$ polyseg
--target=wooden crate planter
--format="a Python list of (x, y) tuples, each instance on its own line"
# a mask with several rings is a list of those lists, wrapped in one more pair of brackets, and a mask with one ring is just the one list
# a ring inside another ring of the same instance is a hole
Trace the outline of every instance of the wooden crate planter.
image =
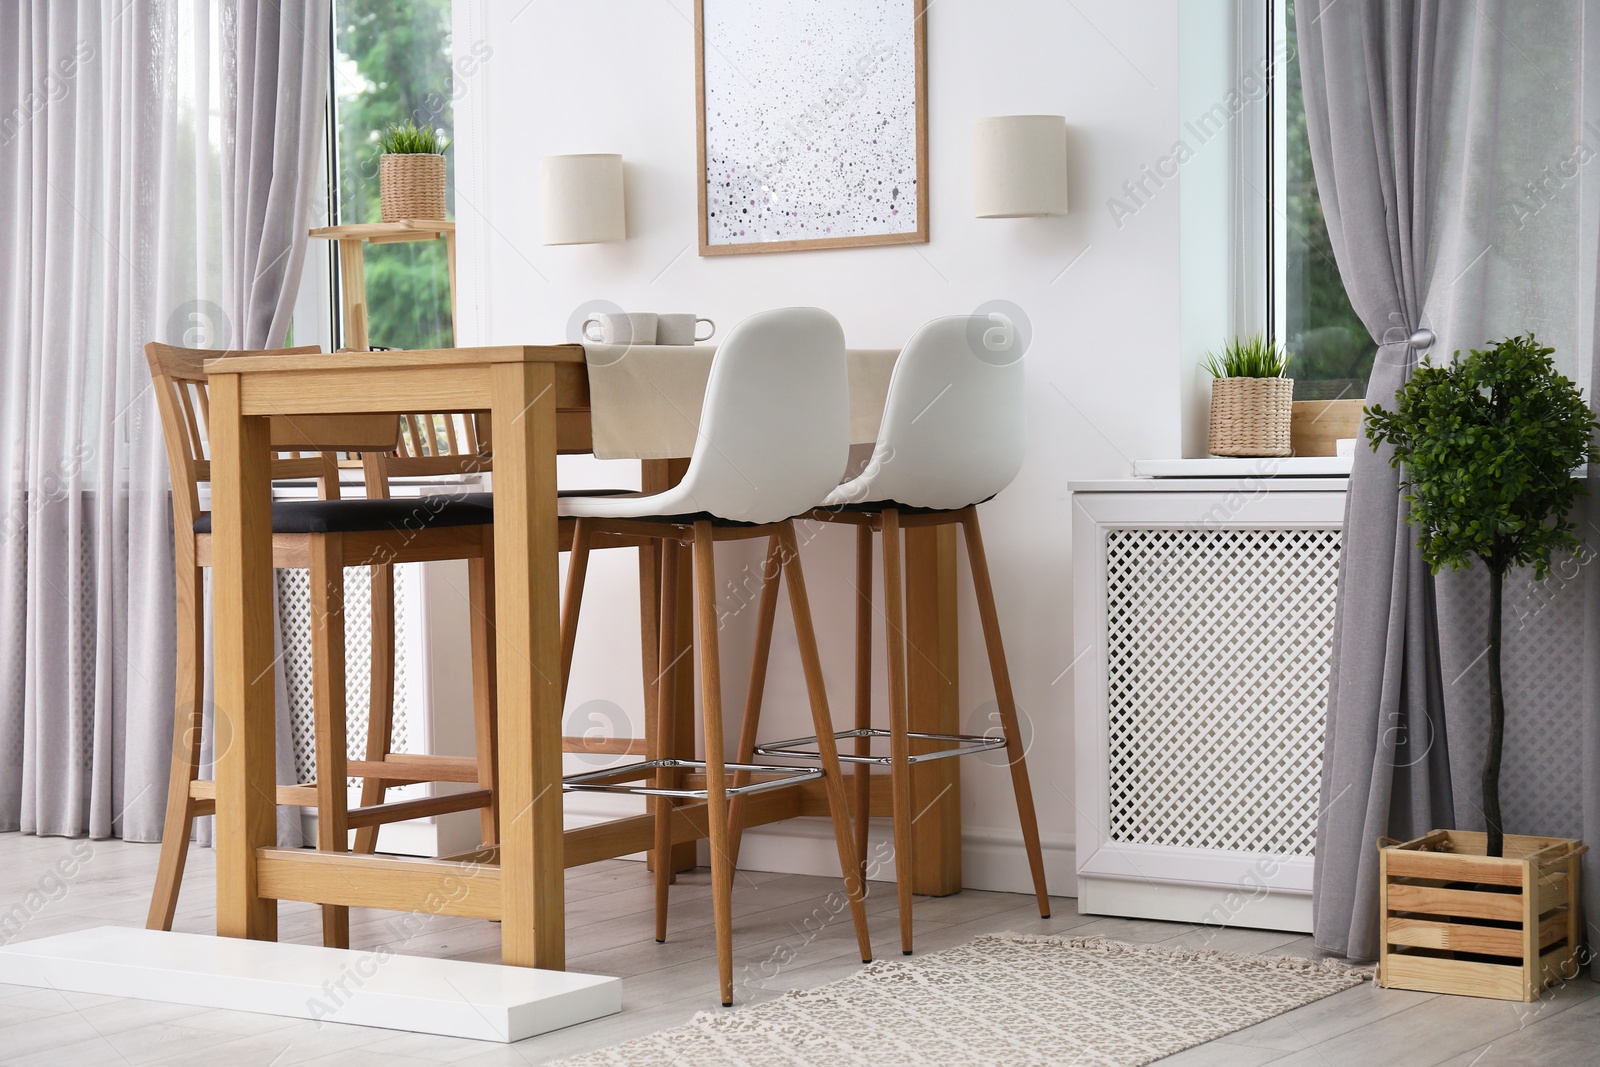
[(1588, 848), (1577, 840), (1506, 834), (1503, 857), (1486, 857), (1485, 833), (1439, 830), (1412, 841), (1380, 847), (1380, 916), (1383, 924), (1378, 983), (1384, 987), (1532, 1002), (1548, 984), (1574, 976), (1580, 939), (1580, 857)]

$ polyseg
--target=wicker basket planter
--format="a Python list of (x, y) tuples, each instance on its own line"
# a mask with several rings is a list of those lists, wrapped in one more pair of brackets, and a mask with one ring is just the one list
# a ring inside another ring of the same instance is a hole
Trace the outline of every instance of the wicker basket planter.
[(1574, 839), (1505, 835), (1505, 857), (1486, 857), (1484, 833), (1438, 830), (1413, 841), (1380, 846), (1380, 919), (1382, 923), (1378, 981), (1384, 987), (1532, 1002), (1549, 983), (1572, 978), (1578, 967), (1580, 876), (1579, 858), (1587, 847)]
[(1261, 457), (1279, 457), (1292, 455), (1291, 435), (1293, 380), (1281, 377), (1255, 378), (1223, 377), (1213, 379), (1209, 428), (1209, 453), (1220, 456)]
[(407, 219), (428, 220), (442, 220), (446, 218), (446, 161), (444, 155), (431, 153), (385, 154), (381, 155), (379, 172), (381, 216), (383, 222), (393, 222)]

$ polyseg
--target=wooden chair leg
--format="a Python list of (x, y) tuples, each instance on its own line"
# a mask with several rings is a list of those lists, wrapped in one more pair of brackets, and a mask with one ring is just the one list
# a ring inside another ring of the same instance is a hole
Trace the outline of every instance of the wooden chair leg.
[[(871, 729), (873, 597), (872, 593), (873, 531), (868, 525), (856, 526), (856, 588), (857, 594), (855, 622), (855, 729), (862, 730)], [(857, 856), (861, 878), (866, 878), (871, 812), (871, 765), (858, 763), (852, 767), (855, 791)], [(870, 755), (871, 739), (862, 735), (855, 740), (854, 754), (858, 756)]]
[[(367, 761), (382, 762), (391, 751), (394, 714), (395, 618), (394, 569), (390, 564), (371, 566), (371, 636), (370, 689), (367, 734), (365, 750)], [(382, 803), (389, 783), (380, 778), (369, 776), (362, 779), (360, 805), (365, 807)], [(370, 854), (376, 851), (379, 825), (358, 828), (353, 851)]]
[(580, 518), (574, 521), (573, 532), (561, 612), (561, 692), (564, 700), (567, 693), (575, 647), (576, 635), (590, 551), (593, 524), (592, 520)]
[(157, 874), (146, 925), (153, 930), (171, 930), (195, 816), (195, 805), (191, 797), (191, 783), (198, 778), (202, 736), (204, 677), (204, 650), (202, 598), (203, 571), (181, 560), (177, 569), (177, 665), (173, 740), (170, 763), (168, 797)]
[(784, 573), (788, 583), (791, 608), (818, 744), (841, 867), (863, 962), (871, 962), (872, 951), (864, 904), (865, 886), (856, 867), (856, 850), (831, 717), (828, 707), (821, 663), (811, 619), (809, 603), (792, 523), (786, 522), (778, 529), (783, 553)]
[[(675, 727), (670, 695), (676, 690), (675, 673), (677, 666), (671, 659), (677, 640), (677, 605), (679, 550), (677, 545), (663, 542), (660, 558), (660, 579), (658, 633), (659, 638), (658, 663), (663, 666), (655, 683), (654, 726), (646, 731), (650, 760), (664, 758), (675, 750)], [(666, 941), (669, 888), (674, 880), (672, 856), (672, 798), (656, 796), (649, 798), (648, 807), (654, 821), (654, 841), (652, 871), (654, 884), (655, 938), (659, 944)], [(655, 777), (656, 788), (669, 788), (674, 776), (659, 771)]]
[[(769, 540), (762, 571), (756, 635), (750, 678), (737, 752), (736, 762), (748, 764), (753, 760), (770, 654), (782, 565), (780, 544), (774, 535)], [(744, 798), (736, 795), (730, 802), (730, 855), (736, 868), (742, 841)], [(748, 784), (750, 773), (738, 771), (734, 776), (735, 787)]]
[(496, 670), (495, 589), (493, 526), (484, 526), (482, 533), (480, 558), (468, 560), (474, 708), (475, 744), (479, 787), (491, 791), (491, 804), (480, 810), (482, 844), (486, 847), (498, 842), (499, 814)]
[(728, 798), (724, 751), (718, 630), (717, 595), (715, 581), (713, 529), (709, 521), (701, 520), (694, 527), (693, 562), (703, 706), (708, 828), (711, 854), (713, 910), (722, 1005), (733, 1005), (732, 955), (732, 858), (729, 848)]
[[(340, 534), (322, 534), (311, 537), (310, 566), (318, 834), (318, 850), (343, 853), (349, 849), (347, 776), (342, 547)], [(323, 940), (326, 947), (348, 948), (349, 942), (349, 909), (344, 905), (323, 905)]]
[(1012, 687), (1004, 652), (992, 584), (975, 509), (969, 507), (961, 512), (960, 519), (966, 541), (968, 560), (977, 601), (1002, 724), (1021, 828), (1041, 917), (1050, 917), (1050, 909), (1040, 840)]
[(913, 916), (914, 836), (909, 736), (909, 712), (906, 671), (906, 638), (904, 628), (903, 561), (901, 534), (897, 509), (886, 509), (881, 520), (884, 546), (884, 582), (891, 741), (891, 777), (897, 896), (903, 954), (910, 955), (913, 950)]

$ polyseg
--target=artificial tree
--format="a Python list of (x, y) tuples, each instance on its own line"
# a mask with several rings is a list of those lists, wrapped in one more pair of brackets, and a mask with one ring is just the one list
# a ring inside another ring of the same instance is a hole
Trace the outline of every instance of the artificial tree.
[(1540, 345), (1530, 331), (1444, 365), (1420, 364), (1397, 394), (1395, 411), (1372, 404), (1367, 417), (1367, 438), (1375, 450), (1383, 442), (1393, 446), (1392, 465), (1404, 468), (1402, 487), (1410, 507), (1408, 523), (1419, 528), (1418, 548), (1433, 572), (1462, 569), (1481, 559), (1489, 573), (1488, 643), (1485, 655), (1489, 679), (1490, 730), (1483, 774), (1483, 804), (1489, 857), (1504, 854), (1499, 794), (1505, 711), (1501, 666), (1503, 578), (1513, 566), (1531, 566), (1536, 581), (1546, 577), (1555, 551), (1574, 551), (1579, 547), (1568, 515), (1582, 487), (1574, 475), (1581, 464), (1600, 461), (1594, 438), (1597, 421), (1575, 385), (1555, 370), (1551, 348)]

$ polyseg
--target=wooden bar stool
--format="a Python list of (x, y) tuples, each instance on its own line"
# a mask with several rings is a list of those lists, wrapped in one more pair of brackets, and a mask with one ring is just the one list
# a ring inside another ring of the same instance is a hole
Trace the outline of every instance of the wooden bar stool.
[[(734, 869), (729, 805), (737, 798), (823, 779), (862, 960), (871, 959), (861, 877), (791, 517), (817, 504), (835, 484), (848, 456), (848, 387), (842, 330), (832, 316), (817, 309), (791, 308), (754, 315), (731, 330), (713, 360), (695, 449), (681, 483), (665, 492), (626, 499), (568, 499), (560, 501), (560, 514), (577, 518), (562, 623), (563, 692), (570, 669), (589, 543), (598, 535), (636, 536), (691, 546), (702, 688), (704, 760), (675, 760), (664, 698), (658, 702), (646, 761), (566, 777), (566, 788), (650, 796), (655, 832), (656, 939), (664, 942), (671, 864), (658, 860), (669, 855), (673, 840), (671, 799), (703, 799), (711, 848), (713, 906), (722, 1004), (732, 1005), (732, 890)], [(814, 725), (820, 738), (816, 769), (759, 765), (748, 759), (729, 764), (725, 750), (714, 546), (717, 541), (765, 537), (787, 580)], [(673, 645), (677, 552), (665, 553), (661, 634), (664, 664)], [(703, 787), (681, 781), (690, 771), (703, 775)], [(738, 785), (729, 780), (729, 770), (742, 777)]]
[[(1013, 338), (983, 316), (954, 316), (932, 320), (914, 335), (895, 364), (874, 454), (862, 474), (838, 486), (810, 516), (817, 521), (854, 525), (857, 529), (856, 728), (836, 734), (836, 739), (853, 741), (853, 751), (838, 758), (855, 766), (858, 862), (864, 877), (871, 768), (887, 766), (891, 777), (897, 891), (903, 953), (912, 952), (912, 825), (911, 766), (923, 762), (1005, 748), (1032, 880), (1042, 918), (1050, 914), (1040, 842), (1015, 704), (976, 508), (1010, 483), (1020, 468), (1024, 449), (1024, 370)], [(1002, 737), (914, 733), (909, 730), (904, 621), (902, 529), (951, 524), (961, 525), (997, 699)], [(762, 745), (755, 743), (772, 616), (767, 600), (775, 591), (763, 589), (756, 650), (757, 659), (738, 759), (763, 755), (817, 758), (822, 747), (815, 736)], [(875, 532), (882, 532), (889, 691), (889, 729), (871, 725), (872, 540)], [(888, 738), (889, 755), (871, 753), (872, 739)]]
[[(492, 620), (492, 501), (488, 494), (468, 493), (397, 499), (339, 500), (339, 452), (387, 452), (395, 449), (399, 428), (394, 415), (272, 419), (272, 444), (291, 457), (273, 459), (272, 478), (316, 479), (320, 500), (273, 503), (274, 566), (311, 571), (316, 759), (316, 782), (278, 788), (277, 803), (318, 809), (318, 849), (345, 852), (351, 828), (372, 848), (378, 824), (481, 808), (486, 835), (493, 835), (493, 672), (488, 628)], [(393, 601), (374, 583), (374, 680), (367, 761), (346, 760), (342, 571), (349, 566), (378, 566), (442, 559), (471, 561), (474, 632), (476, 757), (392, 754)], [(152, 343), (145, 347), (160, 410), (173, 490), (178, 629), (174, 741), (162, 848), (147, 927), (170, 930), (194, 819), (215, 812), (215, 783), (199, 780), (204, 679), (203, 569), (211, 564), (210, 514), (199, 510), (199, 485), (209, 480), (206, 359), (265, 353), (193, 350)], [(479, 788), (461, 793), (348, 809), (347, 778), (351, 775), (390, 783), (475, 782)], [(324, 944), (348, 946), (348, 908), (324, 905)], [(372, 480), (381, 465), (368, 470), (368, 487), (386, 498), (387, 485)], [(317, 352), (313, 347), (279, 351)]]

